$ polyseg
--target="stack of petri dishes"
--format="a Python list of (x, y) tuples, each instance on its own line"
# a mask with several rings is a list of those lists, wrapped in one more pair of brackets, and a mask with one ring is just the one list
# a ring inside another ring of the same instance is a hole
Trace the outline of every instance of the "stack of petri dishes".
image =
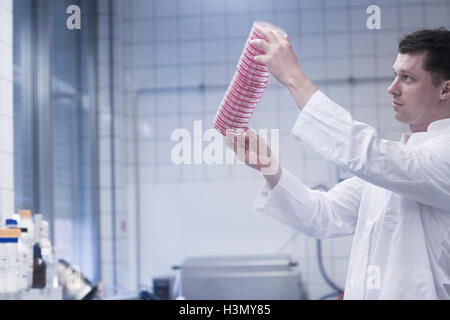
[(216, 114), (214, 121), (214, 128), (225, 136), (228, 130), (234, 134), (241, 134), (248, 130), (248, 124), (256, 107), (264, 93), (269, 81), (270, 73), (265, 65), (254, 61), (253, 58), (258, 55), (264, 54), (264, 52), (248, 42), (253, 39), (264, 39), (264, 36), (255, 29), (255, 25), (260, 25), (264, 27), (270, 27), (280, 31), (283, 35), (287, 34), (282, 29), (266, 22), (258, 21), (254, 22), (250, 33), (237, 65), (235, 74), (227, 89), (226, 93)]

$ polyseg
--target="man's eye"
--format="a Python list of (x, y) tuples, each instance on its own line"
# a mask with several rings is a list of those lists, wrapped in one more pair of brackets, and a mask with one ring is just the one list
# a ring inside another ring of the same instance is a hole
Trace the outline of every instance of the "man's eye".
[(403, 78), (405, 81), (413, 79), (410, 77), (411, 76), (406, 75), (404, 75)]

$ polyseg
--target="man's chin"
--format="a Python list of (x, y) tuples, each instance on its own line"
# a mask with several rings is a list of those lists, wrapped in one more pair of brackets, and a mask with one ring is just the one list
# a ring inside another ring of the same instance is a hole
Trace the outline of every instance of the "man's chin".
[(394, 111), (394, 116), (396, 120), (404, 124), (408, 124), (408, 122), (406, 118), (401, 113), (397, 111)]

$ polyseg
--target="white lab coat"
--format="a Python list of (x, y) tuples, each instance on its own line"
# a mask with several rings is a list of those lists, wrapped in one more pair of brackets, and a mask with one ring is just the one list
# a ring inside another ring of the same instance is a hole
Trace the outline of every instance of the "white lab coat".
[(338, 184), (327, 192), (315, 191), (308, 188), (284, 168), (280, 182), (271, 190), (266, 185), (255, 205), (256, 209), (309, 236), (322, 239), (354, 234), (353, 243), (347, 272), (344, 299), (450, 299), (450, 118), (432, 122), (426, 132), (414, 133), (410, 136), (403, 134), (401, 143), (377, 138), (377, 131), (366, 124), (355, 121), (347, 111), (329, 99), (318, 90), (311, 98), (299, 116), (292, 132), (293, 137), (300, 139), (321, 155), (352, 172), (354, 176)]

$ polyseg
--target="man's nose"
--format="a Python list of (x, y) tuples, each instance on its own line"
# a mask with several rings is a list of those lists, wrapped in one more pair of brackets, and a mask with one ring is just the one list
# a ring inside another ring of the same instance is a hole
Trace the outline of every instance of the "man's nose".
[(398, 86), (398, 82), (397, 79), (398, 78), (394, 79), (393, 83), (388, 87), (387, 92), (392, 95), (400, 95), (400, 90)]

